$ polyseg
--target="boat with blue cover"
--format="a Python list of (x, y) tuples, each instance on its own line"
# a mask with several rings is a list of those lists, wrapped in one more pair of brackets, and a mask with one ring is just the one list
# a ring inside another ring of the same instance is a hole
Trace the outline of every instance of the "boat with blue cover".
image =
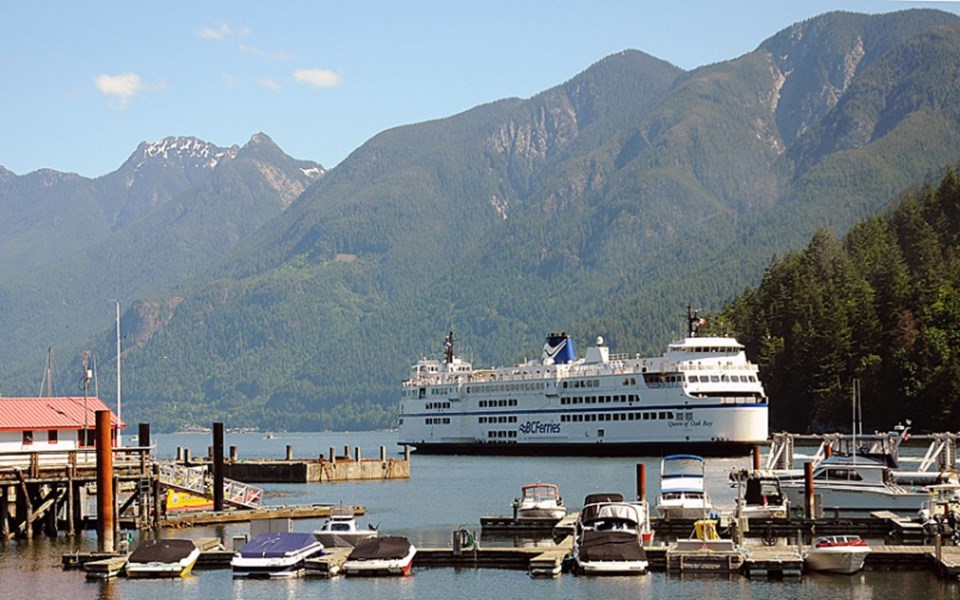
[(298, 577), (304, 574), (304, 560), (323, 554), (324, 546), (309, 533), (283, 532), (270, 532), (256, 535), (237, 551), (232, 560), (231, 565), (234, 577), (263, 578), (279, 578)]

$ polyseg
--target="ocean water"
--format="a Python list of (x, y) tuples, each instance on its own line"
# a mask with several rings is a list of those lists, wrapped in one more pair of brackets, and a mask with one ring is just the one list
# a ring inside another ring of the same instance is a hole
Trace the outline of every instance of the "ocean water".
[[(641, 577), (584, 578), (566, 574), (556, 579), (532, 579), (523, 571), (482, 569), (416, 568), (414, 577), (399, 579), (298, 579), (286, 581), (234, 580), (229, 569), (200, 570), (184, 580), (137, 580), (87, 581), (82, 572), (61, 570), (62, 554), (96, 549), (94, 533), (72, 538), (0, 541), (0, 599), (188, 599), (241, 598), (245, 599), (362, 598), (366, 600), (416, 598), (633, 598), (785, 600), (789, 599), (960, 598), (960, 582), (939, 580), (932, 572), (863, 572), (854, 576), (806, 575), (800, 580), (752, 581), (742, 576), (679, 576), (653, 572)], [(650, 458), (509, 457), (421, 456), (414, 453), (410, 480), (329, 484), (265, 484), (266, 504), (344, 503), (365, 505), (368, 515), (359, 519), (361, 525), (377, 524), (384, 533), (408, 536), (417, 546), (450, 546), (451, 532), (463, 525), (478, 532), (482, 515), (508, 515), (522, 484), (539, 481), (557, 483), (568, 506), (578, 509), (587, 493), (616, 490), (629, 498), (636, 493), (636, 464), (647, 464), (647, 497), (656, 498), (660, 460)], [(391, 456), (399, 453), (395, 432), (359, 432), (355, 433), (281, 433), (268, 436), (262, 433), (225, 434), (225, 445), (237, 447), (241, 458), (283, 458), (291, 445), (295, 457), (313, 457), (326, 454), (331, 446), (342, 452), (345, 445), (360, 446), (363, 457), (377, 457), (382, 444)], [(728, 484), (729, 470), (750, 466), (750, 458), (707, 459), (707, 488), (717, 504), (730, 510), (736, 493)], [(178, 447), (189, 448), (194, 456), (205, 455), (213, 440), (211, 434), (174, 434), (153, 436), (159, 458), (174, 458)], [(163, 531), (169, 537), (219, 537), (229, 540), (250, 531), (247, 524)], [(534, 544), (535, 540), (481, 537), (481, 545)], [(294, 521), (293, 530), (309, 532), (320, 526), (318, 519)]]

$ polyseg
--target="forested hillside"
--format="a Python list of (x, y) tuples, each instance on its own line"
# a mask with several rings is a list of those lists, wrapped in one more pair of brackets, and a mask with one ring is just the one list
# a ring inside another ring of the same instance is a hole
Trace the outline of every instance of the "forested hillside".
[(853, 381), (860, 380), (864, 427), (884, 430), (908, 418), (917, 430), (960, 430), (960, 177), (951, 169), (936, 186), (926, 186), (908, 193), (885, 214), (860, 220), (840, 241), (826, 229), (817, 232), (803, 251), (790, 252), (773, 260), (759, 285), (732, 302), (712, 321), (712, 330), (734, 333), (760, 365), (762, 378), (771, 399), (771, 430), (850, 430)]
[[(582, 342), (602, 334), (616, 352), (658, 353), (682, 329), (684, 305), (714, 309), (759, 282), (772, 257), (803, 247), (816, 231), (839, 236), (860, 219), (879, 213), (917, 182), (938, 179), (960, 156), (960, 19), (936, 10), (911, 10), (881, 15), (830, 13), (790, 26), (739, 57), (687, 71), (635, 49), (619, 52), (529, 99), (508, 98), (446, 117), (382, 131), (325, 174), (287, 157), (265, 139), (233, 151), (211, 171), (174, 168), (171, 181), (150, 179), (157, 193), (90, 199), (88, 181), (69, 188), (79, 207), (94, 201), (103, 215), (95, 243), (14, 277), (0, 286), (0, 299), (11, 315), (0, 357), (12, 375), (3, 381), (3, 393), (33, 393), (48, 340), (30, 333), (60, 336), (78, 357), (76, 326), (104, 332), (86, 346), (98, 356), (114, 356), (110, 282), (95, 266), (112, 265), (129, 250), (136, 259), (108, 272), (114, 281), (127, 282), (123, 317), (124, 415), (164, 429), (225, 419), (231, 426), (308, 429), (392, 426), (398, 383), (418, 357), (440, 353), (442, 336), (453, 327), (474, 365), (502, 365), (538, 355), (546, 331), (567, 330)], [(0, 172), (0, 190), (20, 194), (34, 184)], [(101, 396), (110, 398), (115, 365), (100, 363)], [(66, 369), (64, 385), (75, 385), (75, 371)], [(818, 377), (816, 393), (831, 389)], [(18, 196), (25, 215), (33, 204)], [(773, 402), (781, 383), (770, 381)], [(81, 299), (86, 312), (71, 312)]]

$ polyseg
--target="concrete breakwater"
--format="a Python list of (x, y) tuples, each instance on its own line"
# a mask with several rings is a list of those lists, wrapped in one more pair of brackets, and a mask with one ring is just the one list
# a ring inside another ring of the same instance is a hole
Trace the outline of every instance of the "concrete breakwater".
[[(410, 479), (411, 470), (410, 449), (406, 448), (402, 458), (388, 457), (385, 446), (380, 447), (379, 458), (363, 458), (359, 448), (344, 447), (343, 454), (338, 455), (332, 446), (327, 454), (314, 458), (294, 458), (294, 448), (288, 445), (285, 459), (240, 459), (236, 446), (230, 446), (230, 458), (223, 461), (224, 477), (248, 483), (330, 483), (352, 481), (398, 479)], [(178, 462), (193, 466), (207, 466), (210, 460), (191, 460), (188, 452), (178, 449)]]

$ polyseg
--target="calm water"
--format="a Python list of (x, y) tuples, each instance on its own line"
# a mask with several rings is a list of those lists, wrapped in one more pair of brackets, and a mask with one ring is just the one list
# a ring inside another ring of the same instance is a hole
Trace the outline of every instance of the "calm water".
[[(195, 599), (241, 598), (246, 599), (361, 598), (368, 600), (404, 598), (659, 598), (708, 600), (737, 598), (771, 600), (836, 598), (862, 600), (874, 598), (960, 598), (960, 582), (944, 582), (927, 573), (866, 572), (853, 576), (806, 576), (800, 581), (751, 581), (741, 577), (695, 576), (680, 577), (654, 572), (638, 578), (584, 578), (566, 575), (554, 580), (532, 579), (523, 571), (495, 570), (416, 569), (414, 577), (403, 579), (298, 579), (290, 581), (235, 581), (228, 569), (199, 571), (184, 581), (125, 580), (87, 582), (82, 572), (60, 570), (61, 555), (72, 551), (96, 549), (96, 539), (89, 535), (77, 540), (57, 539), (0, 543), (0, 599), (59, 598), (81, 599)], [(510, 514), (512, 501), (523, 484), (542, 480), (558, 484), (568, 505), (577, 509), (587, 493), (616, 490), (629, 497), (635, 493), (635, 469), (638, 459), (622, 458), (435, 457), (414, 455), (410, 481), (293, 485), (265, 485), (267, 504), (345, 503), (365, 505), (368, 514), (360, 522), (379, 524), (382, 532), (408, 536), (417, 546), (449, 546), (451, 531), (463, 524), (478, 531), (480, 515)], [(377, 457), (381, 444), (396, 453), (394, 432), (360, 433), (277, 434), (270, 440), (263, 433), (226, 434), (225, 445), (238, 447), (241, 458), (283, 458), (290, 444), (297, 458), (326, 454), (332, 445), (342, 452), (344, 445), (360, 445), (363, 456)], [(749, 459), (707, 459), (707, 487), (716, 502), (731, 509), (735, 492), (726, 484), (730, 469), (749, 466)], [(212, 435), (155, 435), (159, 458), (175, 458), (177, 447), (190, 448), (194, 456), (206, 454)], [(181, 537), (232, 536), (248, 533), (248, 524), (164, 532)], [(659, 464), (657, 459), (640, 459), (647, 467), (648, 498), (656, 495)], [(319, 526), (318, 520), (294, 521), (295, 531), (311, 531)], [(483, 538), (484, 545), (512, 545), (514, 540)]]

